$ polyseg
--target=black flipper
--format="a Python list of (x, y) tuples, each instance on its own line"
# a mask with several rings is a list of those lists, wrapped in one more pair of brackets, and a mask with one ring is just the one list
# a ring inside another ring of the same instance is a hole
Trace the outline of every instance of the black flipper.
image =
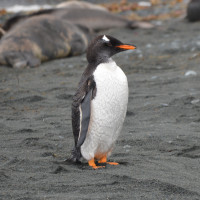
[[(88, 128), (90, 120), (91, 107), (91, 100), (95, 98), (96, 92), (96, 85), (94, 80), (93, 75), (91, 75), (87, 77), (87, 78), (83, 76), (79, 84), (79, 87), (76, 93), (73, 98), (72, 109), (72, 124), (75, 146), (73, 150), (72, 151), (72, 156), (69, 160), (73, 161), (74, 162), (80, 162), (81, 157), (82, 157), (80, 149), (81, 146), (84, 142), (87, 135)], [(92, 72), (91, 72), (87, 74), (92, 74)]]
[(90, 120), (91, 107), (92, 93), (92, 89), (90, 89), (90, 90), (86, 95), (79, 108), (80, 110), (81, 119), (80, 120), (80, 126), (81, 126), (80, 130), (79, 137), (77, 145), (77, 149), (78, 148), (82, 145), (85, 140), (88, 129), (89, 124)]

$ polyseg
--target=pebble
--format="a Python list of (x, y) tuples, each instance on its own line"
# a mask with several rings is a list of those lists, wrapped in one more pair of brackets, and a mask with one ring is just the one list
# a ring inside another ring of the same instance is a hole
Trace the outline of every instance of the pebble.
[(74, 68), (74, 65), (73, 64), (69, 64), (68, 67), (69, 68)]
[(88, 58), (84, 57), (83, 56), (82, 61), (87, 61), (87, 59)]
[(151, 3), (146, 1), (142, 1), (138, 2), (138, 5), (144, 7), (150, 7), (151, 5)]
[[(192, 52), (196, 51), (196, 47), (193, 47), (189, 50)], [(186, 49), (188, 48), (183, 48)]]
[(196, 41), (196, 44), (199, 48), (200, 46), (200, 41)]
[(143, 56), (144, 55), (140, 54), (139, 53), (138, 58), (143, 58)]
[(195, 99), (191, 101), (192, 104), (196, 104), (200, 102), (200, 99)]
[(152, 44), (148, 43), (146, 46), (146, 48), (152, 48)]
[(142, 51), (140, 49), (136, 49), (135, 52), (137, 54), (142, 54)]
[(194, 53), (190, 58), (190, 59), (194, 59), (198, 57), (200, 55), (198, 53)]
[(143, 55), (141, 50), (140, 49), (136, 49), (135, 52), (138, 56), (138, 58), (143, 58)]
[(130, 148), (132, 147), (130, 145), (126, 145), (122, 147), (125, 149)]
[(188, 76), (196, 76), (198, 74), (194, 71), (190, 70), (184, 73), (186, 74), (183, 75)]
[(154, 80), (158, 78), (158, 76), (152, 76), (151, 79)]
[(166, 107), (170, 106), (169, 105), (165, 103), (162, 103), (161, 106)]
[(161, 21), (153, 21), (152, 23), (157, 26), (160, 26), (164, 23)]

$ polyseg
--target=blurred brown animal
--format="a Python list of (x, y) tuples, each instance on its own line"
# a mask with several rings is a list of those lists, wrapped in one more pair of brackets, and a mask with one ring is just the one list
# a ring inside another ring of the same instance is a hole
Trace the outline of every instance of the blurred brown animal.
[(93, 4), (82, 2), (71, 3), (67, 3), (63, 4), (63, 8), (52, 9), (39, 11), (28, 15), (24, 14), (18, 14), (9, 19), (3, 26), (3, 30), (6, 31), (0, 41), (0, 65), (8, 65), (12, 67), (35, 67), (41, 64), (41, 62), (54, 59), (77, 55), (81, 54), (85, 52), (90, 41), (95, 34), (92, 32), (116, 27), (123, 27), (136, 28), (140, 26), (149, 26), (148, 23), (141, 24), (137, 22), (128, 20), (114, 14), (110, 13), (105, 9)]

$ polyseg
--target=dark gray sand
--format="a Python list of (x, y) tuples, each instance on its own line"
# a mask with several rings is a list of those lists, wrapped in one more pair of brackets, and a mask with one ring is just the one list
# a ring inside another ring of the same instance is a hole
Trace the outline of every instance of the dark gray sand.
[(200, 47), (200, 23), (194, 23), (190, 24), (183, 20), (171, 20), (152, 30), (111, 30), (104, 32), (112, 35), (125, 42), (134, 44), (139, 48), (134, 52), (125, 52), (118, 55), (114, 58), (128, 76), (129, 87), (130, 91), (127, 115), (122, 132), (109, 160), (119, 162), (119, 166), (108, 166), (104, 169), (93, 170), (86, 163), (82, 165), (72, 165), (62, 162), (68, 157), (73, 146), (73, 139), (71, 125), (71, 110), (72, 96), (82, 73), (86, 65), (85, 55), (44, 63), (38, 68), (17, 70), (6, 67), (0, 67), (0, 200), (37, 200), (100, 199), (177, 200), (200, 200), (200, 57), (199, 53)]

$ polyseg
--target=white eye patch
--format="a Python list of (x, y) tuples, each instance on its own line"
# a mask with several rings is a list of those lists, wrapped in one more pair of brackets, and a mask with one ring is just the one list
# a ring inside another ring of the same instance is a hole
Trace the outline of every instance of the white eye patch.
[(109, 42), (110, 41), (106, 36), (105, 34), (102, 38), (104, 41)]

